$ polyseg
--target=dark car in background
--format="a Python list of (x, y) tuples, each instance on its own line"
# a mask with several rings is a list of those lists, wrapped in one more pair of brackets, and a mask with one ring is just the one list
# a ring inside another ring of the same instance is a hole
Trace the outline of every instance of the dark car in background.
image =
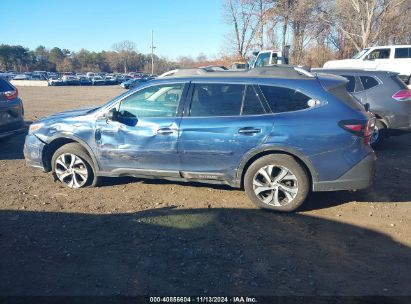
[(374, 147), (378, 147), (387, 137), (395, 135), (400, 135), (411, 131), (411, 91), (402, 80), (398, 77), (398, 73), (382, 71), (357, 69), (312, 69), (312, 72), (332, 74), (342, 76), (349, 80), (346, 86), (347, 91), (357, 98), (363, 104), (369, 104), (369, 109), (377, 118), (376, 128), (371, 138), (371, 143)]
[(95, 76), (91, 78), (91, 81), (93, 86), (98, 85), (105, 85), (106, 83), (103, 77), (101, 76)]
[(18, 96), (18, 90), (6, 80), (0, 77), (0, 139), (8, 137), (18, 133), (24, 132), (25, 128), (24, 116), (24, 112), (22, 100)]
[(79, 84), (82, 86), (87, 86), (92, 85), (92, 82), (88, 77), (84, 76), (80, 76), (78, 78), (79, 80)]
[(74, 85), (79, 85), (80, 83), (79, 79), (75, 76), (69, 75), (64, 75), (62, 78), (63, 84), (66, 85), (70, 86), (71, 85), (76, 86)]

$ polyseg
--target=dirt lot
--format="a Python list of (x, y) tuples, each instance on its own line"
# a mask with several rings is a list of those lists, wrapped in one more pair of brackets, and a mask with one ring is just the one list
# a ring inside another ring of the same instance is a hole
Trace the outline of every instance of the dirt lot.
[[(6, 143), (0, 143), (0, 295), (204, 295), (411, 295), (411, 135), (389, 139), (378, 152), (377, 179), (370, 190), (352, 193), (340, 192), (313, 194), (300, 211), (294, 214), (280, 214), (256, 209), (241, 191), (222, 186), (212, 186), (126, 178), (105, 180), (103, 187), (75, 191), (64, 188), (47, 174), (26, 167), (22, 153), (24, 136), (19, 136)], [(20, 87), (19, 92), (24, 101), (28, 120), (75, 107), (100, 104), (123, 92), (119, 87)]]

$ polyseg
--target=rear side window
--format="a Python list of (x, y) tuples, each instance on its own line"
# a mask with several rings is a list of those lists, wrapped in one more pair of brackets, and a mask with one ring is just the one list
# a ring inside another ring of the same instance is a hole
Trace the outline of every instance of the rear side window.
[(190, 112), (190, 116), (200, 117), (211, 116), (235, 116), (240, 115), (245, 88), (245, 85), (239, 84), (195, 84), (193, 94)]
[(14, 89), (8, 82), (1, 78), (0, 79), (0, 92), (14, 91)]
[(224, 116), (255, 115), (265, 114), (266, 112), (263, 104), (256, 92), (253, 85), (235, 84), (195, 84), (193, 92), (190, 113), (191, 117)]
[(271, 86), (259, 86), (262, 92), (267, 101), (269, 106), (273, 113), (278, 113), (294, 111), (302, 110), (310, 107), (308, 103), (311, 98), (295, 90), (283, 87)]
[(351, 93), (354, 92), (355, 88), (355, 77), (351, 76), (341, 75), (348, 80), (350, 81), (346, 84), (346, 87), (347, 91)]
[(360, 80), (363, 86), (364, 90), (367, 90), (372, 88), (378, 85), (379, 83), (374, 77), (368, 76), (360, 76)]
[(411, 48), (396, 48), (395, 51), (395, 58), (411, 58)]

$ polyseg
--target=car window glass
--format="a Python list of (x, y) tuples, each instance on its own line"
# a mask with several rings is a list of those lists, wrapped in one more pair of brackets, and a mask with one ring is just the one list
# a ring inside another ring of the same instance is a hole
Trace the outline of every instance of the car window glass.
[(368, 76), (360, 76), (360, 79), (363, 86), (364, 90), (367, 90), (378, 85), (379, 84), (377, 80), (375, 78)]
[(184, 84), (169, 84), (163, 85), (153, 86), (140, 90), (124, 99), (121, 103), (119, 107), (120, 116), (127, 117), (135, 117), (139, 118), (144, 117), (172, 117), (176, 116), (178, 106), (182, 96)]
[(256, 115), (265, 114), (265, 111), (260, 99), (259, 98), (253, 86), (248, 85), (246, 89), (246, 96), (245, 94), (244, 101), (242, 111), (242, 115)]
[(257, 67), (261, 67), (269, 65), (270, 53), (261, 53), (260, 55), (259, 53), (255, 66)]
[(215, 116), (233, 116), (240, 115), (241, 108), (245, 87), (245, 85), (239, 84), (195, 84), (193, 92), (190, 112), (190, 116), (194, 117)]
[(347, 91), (351, 93), (354, 92), (355, 88), (355, 77), (351, 76), (341, 75), (350, 81), (346, 84), (346, 87)]
[(316, 105), (316, 101), (313, 100), (309, 97), (295, 90), (287, 88), (282, 87), (270, 86), (260, 86), (261, 90), (269, 105), (272, 111), (276, 113), (295, 111), (305, 109), (310, 107)]
[(378, 59), (389, 59), (390, 55), (390, 50), (389, 48), (387, 49), (378, 49), (371, 52), (367, 57), (367, 59), (373, 59), (371, 60)]
[(395, 58), (411, 58), (411, 48), (396, 48), (395, 51)]

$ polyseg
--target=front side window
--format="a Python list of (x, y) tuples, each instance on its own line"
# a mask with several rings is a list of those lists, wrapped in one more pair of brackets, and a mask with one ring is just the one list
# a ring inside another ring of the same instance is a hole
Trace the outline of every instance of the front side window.
[(270, 107), (273, 113), (278, 113), (294, 111), (302, 110), (316, 105), (317, 102), (304, 94), (293, 89), (283, 87), (271, 86), (264, 86), (263, 84), (260, 88)]
[(266, 66), (270, 64), (270, 53), (268, 52), (266, 53), (262, 53), (258, 55), (256, 62), (255, 67), (261, 67)]
[(364, 90), (367, 90), (372, 88), (378, 85), (379, 83), (374, 77), (368, 76), (360, 76), (360, 79), (363, 86)]
[(184, 84), (166, 84), (164, 85), (159, 85), (148, 87), (138, 91), (122, 100), (118, 109), (121, 117), (134, 117), (138, 118), (149, 117), (176, 117), (178, 107), (183, 93)]
[(350, 81), (346, 84), (346, 87), (347, 91), (351, 93), (354, 92), (355, 88), (355, 77), (351, 76), (342, 75), (342, 77), (346, 78), (346, 79)]
[(400, 58), (398, 59), (405, 58), (411, 58), (411, 48), (396, 48), (395, 51), (395, 58)]
[(388, 48), (386, 49), (377, 49), (371, 52), (371, 53), (365, 58), (369, 60), (382, 59), (389, 59), (390, 55), (390, 49)]

